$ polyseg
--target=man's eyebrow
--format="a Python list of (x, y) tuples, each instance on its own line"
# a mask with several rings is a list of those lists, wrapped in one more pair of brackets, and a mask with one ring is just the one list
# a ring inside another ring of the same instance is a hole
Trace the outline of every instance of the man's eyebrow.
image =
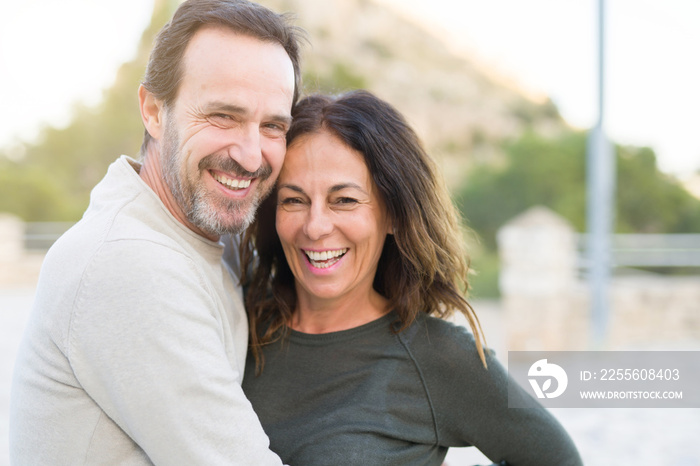
[(221, 102), (214, 101), (214, 102), (209, 103), (206, 107), (208, 111), (222, 111), (230, 113), (243, 114), (248, 113), (246, 109), (240, 106)]
[[(215, 101), (207, 105), (208, 111), (218, 111), (240, 115), (246, 115), (249, 113), (247, 109), (238, 105)], [(265, 120), (283, 123), (287, 125), (290, 125), (292, 121), (291, 115), (285, 114), (275, 114), (265, 118)]]
[(273, 115), (267, 118), (268, 122), (269, 121), (281, 123), (285, 124), (287, 126), (291, 125), (292, 121), (292, 119), (291, 115)]

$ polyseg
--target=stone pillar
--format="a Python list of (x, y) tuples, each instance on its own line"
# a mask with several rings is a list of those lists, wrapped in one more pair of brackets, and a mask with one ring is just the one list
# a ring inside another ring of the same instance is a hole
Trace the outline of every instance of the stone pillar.
[(23, 241), (24, 235), (24, 224), (20, 219), (10, 214), (0, 213), (0, 264), (3, 264), (3, 268), (11, 263), (15, 263), (20, 260), (24, 253), (24, 245)]
[(577, 279), (577, 252), (575, 231), (567, 221), (546, 207), (534, 207), (513, 219), (499, 230), (497, 236), (501, 266), (499, 281), (507, 328), (507, 347), (511, 350), (564, 350), (585, 349), (588, 337), (587, 311), (584, 296)]

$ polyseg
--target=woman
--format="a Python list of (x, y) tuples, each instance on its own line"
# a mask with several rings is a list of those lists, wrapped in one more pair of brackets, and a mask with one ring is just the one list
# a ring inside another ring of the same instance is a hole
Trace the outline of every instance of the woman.
[[(270, 439), (272, 448), (288, 465), (441, 465), (449, 446), (476, 446), (493, 461), (510, 464), (581, 465), (576, 448), (558, 423), (531, 398), (532, 409), (507, 409), (508, 376), (500, 364), (483, 348), (483, 336), (476, 316), (459, 289), (466, 284), (466, 267), (458, 218), (435, 167), (410, 127), (393, 107), (362, 90), (337, 98), (315, 96), (304, 99), (294, 111), (286, 158), (276, 189), (260, 210), (243, 243), (243, 262), (249, 264), (256, 253), (258, 262), (247, 292), (252, 350), (248, 360), (243, 386)], [(457, 310), (465, 314), (474, 334), (440, 319)]]

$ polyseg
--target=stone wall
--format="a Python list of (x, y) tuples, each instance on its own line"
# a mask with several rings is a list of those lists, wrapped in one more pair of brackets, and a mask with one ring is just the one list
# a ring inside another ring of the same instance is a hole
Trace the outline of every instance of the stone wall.
[[(503, 308), (507, 327), (507, 347), (511, 350), (578, 350), (591, 349), (591, 331), (588, 284), (579, 277), (579, 259), (576, 245), (577, 235), (572, 226), (555, 213), (543, 207), (535, 207), (517, 217), (501, 228), (497, 236), (501, 261), (500, 284)], [(655, 345), (667, 346), (700, 341), (700, 276), (669, 277), (639, 272), (634, 275), (617, 275), (613, 277), (610, 289), (610, 312), (604, 349), (616, 349)]]

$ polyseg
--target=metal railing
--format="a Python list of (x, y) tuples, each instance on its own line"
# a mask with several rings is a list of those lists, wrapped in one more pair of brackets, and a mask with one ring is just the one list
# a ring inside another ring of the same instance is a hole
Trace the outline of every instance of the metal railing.
[[(611, 240), (611, 263), (613, 267), (700, 267), (700, 234), (614, 234)], [(585, 256), (586, 235), (579, 235), (578, 241), (579, 259), (580, 269), (588, 269)]]
[(29, 222), (24, 224), (24, 249), (31, 251), (47, 251), (56, 240), (71, 227), (76, 223), (74, 222)]

